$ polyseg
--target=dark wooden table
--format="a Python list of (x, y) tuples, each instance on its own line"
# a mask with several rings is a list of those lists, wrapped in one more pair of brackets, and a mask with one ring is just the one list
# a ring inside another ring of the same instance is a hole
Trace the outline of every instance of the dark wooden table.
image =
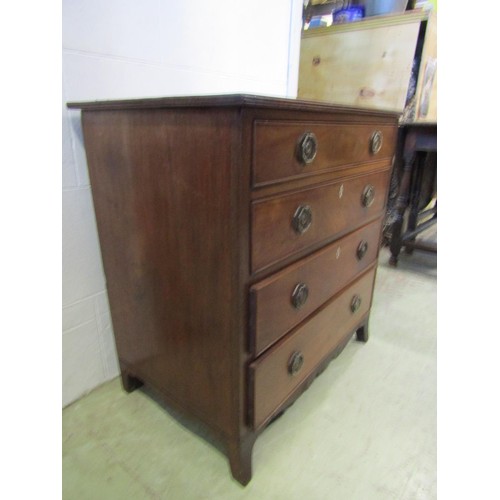
[[(407, 253), (411, 253), (415, 249), (437, 253), (437, 243), (415, 238), (421, 233), (433, 225), (437, 223), (437, 196), (433, 196), (434, 203), (429, 203), (429, 181), (435, 187), (437, 160), (437, 123), (409, 123), (401, 126), (399, 139), (403, 148), (396, 162), (402, 162), (402, 174), (394, 210), (394, 220), (391, 230), (390, 247), (391, 255), (389, 263), (396, 267), (400, 251), (404, 247)], [(407, 216), (407, 222), (405, 226), (405, 216)]]

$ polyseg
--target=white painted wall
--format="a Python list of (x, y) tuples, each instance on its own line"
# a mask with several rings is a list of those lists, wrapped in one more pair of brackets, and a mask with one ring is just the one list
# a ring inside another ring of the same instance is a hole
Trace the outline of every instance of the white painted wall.
[(66, 110), (65, 105), (67, 101), (196, 94), (249, 93), (296, 97), (299, 59), (302, 0), (254, 0), (249, 2), (229, 0), (209, 2), (205, 0), (176, 1), (160, 0), (63, 0), (63, 49), (62, 58), (63, 80), (62, 126), (63, 132), (63, 222), (63, 302), (62, 306), (63, 406), (67, 405), (100, 384), (115, 377), (119, 373), (113, 336), (81, 129), (79, 112)]

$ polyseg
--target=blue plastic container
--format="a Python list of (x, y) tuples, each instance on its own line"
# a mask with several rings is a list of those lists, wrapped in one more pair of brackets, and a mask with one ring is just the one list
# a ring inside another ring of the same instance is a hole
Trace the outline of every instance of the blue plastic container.
[(352, 22), (357, 21), (362, 19), (365, 15), (363, 6), (354, 6), (334, 12), (333, 17), (333, 24), (339, 24)]
[(404, 12), (408, 3), (408, 0), (365, 0), (365, 12), (366, 16), (372, 16), (389, 14), (401, 12)]

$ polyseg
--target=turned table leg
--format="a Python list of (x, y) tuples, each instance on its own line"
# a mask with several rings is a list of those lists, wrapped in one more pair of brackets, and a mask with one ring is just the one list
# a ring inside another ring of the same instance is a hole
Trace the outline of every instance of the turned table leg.
[[(420, 198), (421, 196), (421, 188), (423, 175), (422, 160), (422, 155), (417, 153), (414, 159), (413, 169), (412, 174), (413, 178), (410, 182), (408, 197), (408, 203), (409, 207), (407, 231), (410, 232), (414, 231), (417, 227), (418, 223)], [(405, 247), (405, 253), (409, 254), (413, 253), (413, 247)], [(404, 242), (415, 242), (416, 236)]]
[(412, 171), (415, 154), (404, 155), (404, 162), (403, 173), (395, 208), (395, 220), (392, 228), (390, 248), (391, 254), (389, 264), (393, 266), (397, 266), (398, 258), (402, 245), (402, 240), (404, 216), (405, 211), (408, 205), (408, 193), (410, 185)]

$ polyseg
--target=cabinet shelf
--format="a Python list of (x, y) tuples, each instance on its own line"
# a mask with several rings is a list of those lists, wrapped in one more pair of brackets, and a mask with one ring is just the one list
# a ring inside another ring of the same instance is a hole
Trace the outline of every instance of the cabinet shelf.
[(412, 23), (419, 23), (423, 21), (427, 21), (429, 17), (429, 10), (417, 9), (400, 13), (366, 17), (361, 20), (348, 23), (336, 24), (326, 27), (311, 28), (303, 31), (302, 38), (326, 35), (333, 33), (337, 33), (367, 29), (400, 25)]

